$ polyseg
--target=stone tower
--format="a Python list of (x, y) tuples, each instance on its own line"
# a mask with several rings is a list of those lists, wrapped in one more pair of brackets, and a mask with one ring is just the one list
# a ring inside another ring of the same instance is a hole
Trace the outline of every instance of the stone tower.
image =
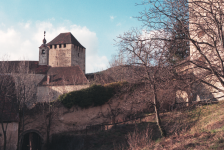
[(44, 32), (44, 36), (43, 43), (39, 48), (39, 65), (49, 65), (49, 48), (46, 43), (47, 42), (45, 38), (45, 33), (47, 32)]
[(85, 73), (85, 52), (86, 50), (70, 32), (66, 33), (62, 33), (60, 34), (50, 42), (46, 44), (49, 49), (48, 65), (54, 67), (66, 67), (79, 65), (79, 66), (84, 73)]

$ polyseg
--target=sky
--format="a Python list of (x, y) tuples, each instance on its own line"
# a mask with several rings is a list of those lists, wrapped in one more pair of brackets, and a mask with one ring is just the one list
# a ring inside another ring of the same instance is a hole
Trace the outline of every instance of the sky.
[(101, 71), (109, 67), (109, 63), (111, 60), (112, 56), (117, 54), (118, 47), (115, 46), (116, 37), (134, 27), (141, 27), (141, 23), (134, 17), (139, 16), (139, 12), (143, 11), (145, 6), (135, 4), (139, 3), (143, 0), (9, 0), (5, 1), (1, 0), (0, 3), (0, 43), (1, 47), (0, 54), (0, 59), (17, 60), (33, 60), (38, 61), (39, 57), (39, 47), (42, 43), (44, 32), (46, 30), (46, 39), (48, 43), (55, 37), (61, 33), (66, 32), (71, 32), (76, 38), (86, 49), (86, 73)]

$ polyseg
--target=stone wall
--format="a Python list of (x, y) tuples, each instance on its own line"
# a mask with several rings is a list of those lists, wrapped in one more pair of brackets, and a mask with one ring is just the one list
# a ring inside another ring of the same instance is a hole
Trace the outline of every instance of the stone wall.
[[(20, 73), (22, 74), (12, 74), (13, 77), (15, 81), (16, 89), (18, 88), (18, 89), (22, 90), (21, 93), (25, 93), (25, 102), (28, 107), (32, 107), (35, 102), (36, 104), (37, 98), (36, 100), (37, 95), (38, 83), (46, 76), (42, 74), (26, 74)], [(23, 95), (22, 95), (18, 92), (17, 98), (22, 98), (23, 100)], [(25, 86), (25, 87), (22, 86), (26, 85)]]
[(85, 49), (78, 46), (73, 46), (71, 52), (72, 50), (71, 55), (72, 53), (71, 61), (71, 65), (74, 66), (79, 65), (82, 71), (85, 73)]
[[(33, 108), (26, 111), (25, 112), (24, 128), (24, 132), (31, 130), (37, 130), (41, 135), (39, 136), (43, 137), (44, 143), (47, 141), (47, 133), (49, 132), (50, 135), (64, 132), (71, 132), (79, 130), (85, 130), (87, 126), (100, 124), (105, 123), (112, 123), (124, 120), (125, 117), (131, 114), (133, 114), (144, 109), (148, 108), (147, 101), (142, 99), (134, 98), (129, 94), (124, 93), (118, 97), (113, 98), (108, 102), (101, 106), (86, 108), (88, 109), (83, 109), (77, 106), (73, 106), (73, 107), (69, 109), (64, 107), (60, 102), (54, 104), (49, 107), (48, 104), (41, 103), (37, 105)], [(50, 129), (49, 127), (50, 122)]]
[(86, 85), (73, 85), (57, 86), (38, 86), (37, 89), (37, 102), (49, 102), (49, 100), (55, 100), (62, 94), (67, 93), (73, 91), (75, 91), (87, 88), (89, 87), (89, 84), (84, 84)]
[[(6, 138), (7, 136), (7, 145), (6, 149), (9, 150), (15, 150), (17, 149), (18, 135), (18, 123), (16, 122), (13, 122), (9, 123), (3, 123), (4, 127), (6, 128), (7, 125), (6, 136), (7, 134)], [(4, 136), (2, 130), (2, 126), (0, 129), (0, 149), (3, 149), (4, 143)]]
[(62, 44), (60, 49), (58, 44), (56, 49), (53, 44), (52, 50), (51, 48), (49, 51), (49, 65), (53, 67), (64, 67), (71, 66), (71, 50), (73, 46), (73, 44), (66, 44), (66, 45), (65, 49), (63, 44)]
[(185, 91), (177, 90), (176, 93), (176, 98), (175, 102), (179, 104), (183, 103), (184, 105), (186, 102), (186, 106), (189, 106), (188, 102), (189, 103), (190, 102), (189, 99), (188, 93)]
[(85, 54), (86, 56), (85, 52), (85, 48), (82, 48), (78, 46), (76, 46), (72, 44), (66, 44), (66, 45), (65, 49), (62, 43), (61, 47), (60, 49), (58, 44), (56, 49), (53, 44), (52, 50), (51, 48), (49, 51), (49, 65), (53, 67), (61, 67), (74, 66), (79, 65), (82, 71), (85, 73)]
[[(190, 37), (195, 41), (196, 46), (190, 41), (190, 60), (200, 65), (201, 66), (210, 68), (206, 60), (201, 53), (208, 58), (209, 62), (215, 68), (216, 72), (221, 66), (215, 47), (216, 46), (218, 52), (221, 58), (224, 59), (224, 54), (222, 45), (220, 40), (218, 36), (220, 30), (217, 29), (217, 25), (214, 20), (213, 16), (207, 10), (211, 10), (211, 2), (213, 6), (212, 11), (214, 14), (219, 13), (219, 9), (222, 9), (223, 5), (214, 2), (208, 1), (199, 2), (194, 0), (189, 0), (189, 27)], [(223, 92), (220, 92), (214, 88), (202, 83), (194, 89), (197, 95), (196, 100), (210, 100), (208, 99), (224, 100), (224, 98), (220, 98), (223, 96)], [(224, 90), (223, 86), (220, 83), (214, 73), (210, 73), (205, 69), (195, 66), (197, 65), (192, 65), (194, 75), (199, 78), (212, 85)], [(200, 54), (197, 45), (201, 52)], [(203, 43), (210, 43), (208, 44), (202, 44)], [(202, 42), (199, 44), (196, 42)], [(216, 42), (212, 41), (215, 39)], [(217, 6), (217, 9), (214, 8)]]
[(39, 48), (39, 65), (48, 65), (49, 61), (49, 56), (48, 58), (49, 54), (49, 48), (47, 47), (43, 47)]

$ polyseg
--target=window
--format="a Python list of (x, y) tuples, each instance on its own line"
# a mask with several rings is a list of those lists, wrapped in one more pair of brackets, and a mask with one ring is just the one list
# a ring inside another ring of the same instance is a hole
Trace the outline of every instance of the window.
[(52, 49), (52, 45), (50, 45), (50, 49)]
[(79, 54), (78, 52), (78, 56), (79, 58)]
[(64, 49), (66, 46), (66, 44), (64, 44)]
[(59, 44), (59, 48), (61, 48), (61, 44)]
[(56, 50), (57, 46), (57, 45), (54, 45)]
[(45, 50), (42, 50), (42, 54), (45, 54)]

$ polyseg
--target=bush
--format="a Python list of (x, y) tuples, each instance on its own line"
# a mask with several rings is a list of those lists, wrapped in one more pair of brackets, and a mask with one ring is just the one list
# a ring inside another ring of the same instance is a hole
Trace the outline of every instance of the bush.
[(65, 107), (70, 108), (75, 105), (80, 107), (83, 108), (87, 108), (91, 106), (100, 106), (104, 104), (109, 101), (109, 99), (113, 97), (115, 94), (115, 90), (119, 87), (123, 85), (123, 83), (117, 82), (119, 83), (114, 83), (108, 84), (104, 86), (100, 85), (93, 85), (90, 87), (86, 89), (78, 90), (80, 91), (74, 91), (61, 95), (58, 99)]

